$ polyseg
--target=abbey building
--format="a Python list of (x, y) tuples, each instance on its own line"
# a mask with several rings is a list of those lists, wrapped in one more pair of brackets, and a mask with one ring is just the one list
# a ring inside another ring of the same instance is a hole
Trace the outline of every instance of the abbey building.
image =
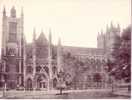
[[(58, 72), (63, 71), (65, 71), (69, 76), (72, 81), (70, 82), (72, 83), (71, 87), (74, 88), (74, 86), (78, 87), (79, 88), (83, 88), (96, 87), (96, 79), (93, 77), (97, 77), (99, 74), (100, 80), (100, 87), (104, 87), (103, 88), (108, 86), (107, 82), (109, 78), (108, 77), (107, 73), (104, 71), (105, 63), (107, 60), (108, 56), (110, 52), (109, 50), (112, 49), (114, 42), (115, 37), (119, 35), (120, 33), (120, 27), (114, 27), (111, 23), (111, 27), (107, 28), (107, 30), (105, 34), (101, 32), (102, 33), (98, 35), (97, 40), (98, 48), (83, 48), (79, 47), (63, 46), (62, 47), (60, 39), (57, 46), (52, 44), (52, 39), (51, 30), (49, 30), (49, 36), (48, 40), (42, 30), (39, 37), (37, 39), (36, 36), (36, 32), (34, 28), (33, 32), (33, 36), (32, 43), (26, 43), (26, 40), (24, 34), (24, 15), (22, 10), (21, 15), (19, 18), (16, 15), (16, 10), (13, 6), (10, 11), (10, 16), (6, 16), (6, 11), (5, 7), (3, 10), (2, 27), (2, 42), (1, 55), (0, 76), (0, 88), (5, 86), (6, 84), (6, 88), (10, 89), (14, 89), (18, 88), (23, 87), (28, 90), (34, 90), (32, 89), (41, 90), (57, 89), (58, 77)], [(82, 63), (81, 67), (83, 72), (78, 74), (80, 75), (76, 78), (75, 71), (76, 68), (66, 60), (67, 61), (64, 61), (66, 57), (65, 54), (70, 54), (74, 57), (74, 61), (76, 59), (83, 62)], [(75, 78), (76, 80), (77, 81), (73, 82)]]

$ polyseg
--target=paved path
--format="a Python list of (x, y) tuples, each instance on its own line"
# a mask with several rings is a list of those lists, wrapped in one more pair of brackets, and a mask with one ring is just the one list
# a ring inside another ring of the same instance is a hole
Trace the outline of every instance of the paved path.
[(116, 91), (112, 94), (123, 96), (131, 96), (131, 93), (127, 91)]
[[(111, 98), (112, 97), (108, 95), (111, 94), (111, 89), (89, 89), (85, 90), (66, 90), (62, 92), (67, 95), (57, 95), (55, 94), (59, 94), (60, 91), (59, 90), (43, 91), (17, 91), (13, 90), (9, 91), (6, 91), (6, 97), (4, 98), (50, 98), (48, 99), (52, 98), (56, 99), (57, 98), (65, 98), (63, 99), (68, 98), (83, 98), (81, 97), (90, 98), (96, 98), (100, 97), (98, 98), (103, 98), (102, 96), (104, 96), (104, 98)], [(2, 90), (0, 93), (1, 94), (2, 94)], [(122, 97), (124, 96), (120, 96), (118, 97)], [(114, 96), (113, 98), (115, 98)]]
[[(7, 91), (5, 92), (6, 96), (16, 96), (14, 95), (18, 96), (22, 96), (20, 95), (26, 96), (31, 95), (29, 96), (40, 95), (51, 95), (58, 94), (61, 92), (59, 90), (55, 90), (45, 91), (23, 91), (9, 90), (11, 91)], [(81, 93), (86, 92), (109, 92), (112, 90), (108, 89), (89, 89), (85, 90), (63, 90), (63, 93), (80, 93), (83, 92)], [(0, 94), (1, 97), (3, 95), (3, 91), (1, 91)]]
[[(28, 93), (33, 94), (39, 93), (48, 94), (55, 94), (61, 92), (59, 90), (55, 90), (45, 91), (47, 90), (43, 91), (23, 91), (9, 90), (11, 91), (6, 91), (6, 93), (11, 93), (15, 94), (20, 93), (26, 93), (30, 94)], [(89, 89), (85, 90), (63, 90), (63, 93), (72, 93), (85, 92), (109, 92), (112, 90), (110, 89)]]

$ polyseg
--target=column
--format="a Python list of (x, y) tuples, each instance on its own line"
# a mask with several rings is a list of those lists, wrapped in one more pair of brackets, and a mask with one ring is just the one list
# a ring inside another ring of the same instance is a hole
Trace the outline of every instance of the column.
[(48, 66), (49, 70), (49, 74), (48, 85), (48, 90), (52, 89), (53, 88), (52, 79), (53, 75), (52, 77), (52, 43), (51, 30), (49, 30), (49, 39), (48, 52), (48, 61), (49, 65)]
[(59, 38), (57, 49), (57, 62), (58, 72), (62, 71), (63, 70), (62, 67), (62, 61), (61, 48), (61, 40)]
[(36, 90), (36, 83), (35, 79), (36, 69), (36, 31), (34, 27), (33, 34), (33, 44), (32, 48), (33, 50), (32, 54), (33, 58), (32, 56), (33, 62), (33, 89)]
[(24, 80), (23, 78), (24, 82), (23, 80), (24, 84), (24, 88), (26, 85), (26, 58), (25, 49), (25, 45), (22, 47), (24, 47), (23, 58), (23, 68)]

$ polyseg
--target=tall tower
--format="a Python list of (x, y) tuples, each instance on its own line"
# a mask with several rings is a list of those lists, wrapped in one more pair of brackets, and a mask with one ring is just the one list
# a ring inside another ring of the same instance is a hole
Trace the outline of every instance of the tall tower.
[(105, 37), (103, 33), (103, 30), (101, 30), (101, 33), (98, 33), (97, 40), (97, 47), (101, 49), (105, 49), (105, 43), (104, 45), (105, 41)]
[(3, 14), (2, 23), (2, 51), (1, 52), (2, 56), (5, 56), (6, 54), (6, 40), (7, 26), (7, 21), (6, 10), (4, 6), (3, 10)]
[(6, 54), (6, 37), (7, 29), (6, 31), (7, 27), (7, 21), (6, 10), (4, 6), (3, 10), (3, 14), (2, 23), (2, 42), (1, 40), (2, 44), (1, 53), (1, 57), (3, 64), (3, 69), (2, 67), (3, 71), (2, 69), (3, 73), (1, 74), (0, 75), (1, 78), (0, 79), (0, 85), (1, 83), (0, 87), (3, 87), (5, 83), (5, 78), (6, 64), (6, 56), (5, 58)]
[(5, 79), (5, 83), (7, 84), (7, 88), (12, 89), (17, 88), (15, 87), (22, 84), (23, 71), (21, 70), (23, 69), (21, 65), (22, 65), (22, 51), (21, 47), (22, 43), (21, 39), (22, 41), (23, 27), (23, 16), (22, 16), (19, 18), (16, 17), (16, 12), (15, 7), (12, 7), (10, 11), (10, 17), (6, 16), (6, 12), (5, 8), (3, 9), (2, 30), (3, 30), (2, 33), (2, 57), (1, 57), (4, 62), (5, 68), (4, 72), (6, 73), (4, 77)]

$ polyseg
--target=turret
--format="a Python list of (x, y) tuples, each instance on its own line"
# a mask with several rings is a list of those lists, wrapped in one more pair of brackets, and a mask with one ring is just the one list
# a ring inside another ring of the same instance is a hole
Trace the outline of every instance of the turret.
[(11, 17), (15, 18), (16, 16), (16, 10), (14, 6), (11, 8), (10, 15)]
[[(22, 62), (26, 60), (24, 58), (23, 60), (24, 52), (24, 43), (22, 42), (23, 40), (22, 36), (23, 32), (23, 20), (22, 22), (21, 18), (16, 18), (16, 12), (15, 7), (12, 7), (10, 11), (10, 16), (8, 17), (7, 18), (5, 6), (3, 9), (3, 13), (2, 30), (2, 59), (5, 59), (5, 56), (7, 60), (5, 61), (4, 62), (4, 69), (7, 69), (8, 67), (7, 77), (9, 78), (7, 84), (7, 88), (15, 89), (17, 85), (22, 85), (23, 78), (23, 74), (22, 74), (24, 70), (23, 64)], [(15, 84), (12, 86), (10, 86), (10, 84)], [(15, 75), (12, 73), (16, 73)], [(13, 31), (12, 29), (13, 27)]]
[(6, 10), (4, 5), (3, 9), (3, 13), (2, 26), (2, 46), (1, 55), (6, 55), (6, 44), (7, 30), (7, 23)]
[(3, 12), (3, 18), (6, 17), (6, 10), (4, 5)]
[(121, 25), (117, 24), (117, 35), (120, 36), (120, 30), (121, 32), (120, 26)]

